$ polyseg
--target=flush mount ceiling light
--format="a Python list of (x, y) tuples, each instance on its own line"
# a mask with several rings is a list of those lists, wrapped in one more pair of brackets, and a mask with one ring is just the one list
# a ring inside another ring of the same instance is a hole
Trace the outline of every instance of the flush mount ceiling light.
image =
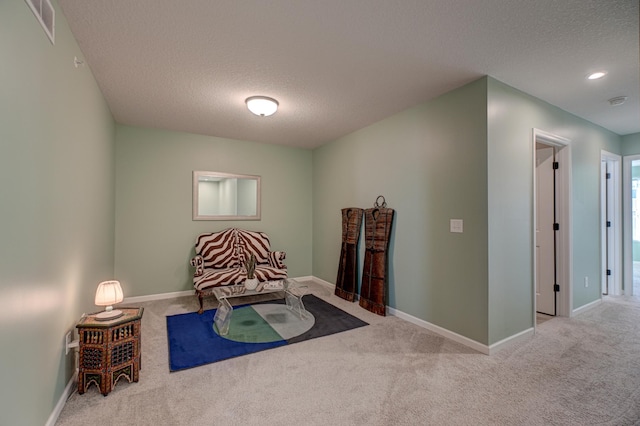
[(603, 78), (607, 73), (606, 71), (600, 71), (589, 74), (587, 77), (587, 79), (591, 80), (595, 80)]
[(249, 110), (256, 115), (265, 117), (273, 114), (277, 111), (279, 104), (275, 99), (263, 96), (253, 96), (246, 99), (245, 101)]

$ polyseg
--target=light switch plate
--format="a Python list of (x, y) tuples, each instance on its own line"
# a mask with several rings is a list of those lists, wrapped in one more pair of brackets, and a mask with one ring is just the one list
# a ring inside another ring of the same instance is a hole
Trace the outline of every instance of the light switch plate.
[(462, 233), (463, 231), (463, 220), (461, 219), (450, 219), (450, 232), (455, 233)]

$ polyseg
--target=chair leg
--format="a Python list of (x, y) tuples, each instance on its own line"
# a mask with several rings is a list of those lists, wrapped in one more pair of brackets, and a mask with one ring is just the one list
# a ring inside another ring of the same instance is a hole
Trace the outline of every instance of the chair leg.
[(198, 292), (197, 294), (199, 301), (199, 307), (198, 314), (202, 314), (203, 312), (203, 296), (202, 292)]

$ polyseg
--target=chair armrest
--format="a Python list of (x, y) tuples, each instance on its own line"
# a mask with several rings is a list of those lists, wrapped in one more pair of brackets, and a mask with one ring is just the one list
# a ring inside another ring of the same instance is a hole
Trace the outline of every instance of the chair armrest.
[(268, 252), (268, 261), (270, 266), (275, 268), (282, 269), (286, 269), (286, 264), (285, 266), (284, 261), (286, 258), (286, 252), (282, 251), (276, 251), (272, 252)]
[(196, 268), (194, 275), (195, 277), (203, 275), (204, 271), (204, 261), (202, 256), (200, 255), (196, 255), (190, 260), (190, 264)]

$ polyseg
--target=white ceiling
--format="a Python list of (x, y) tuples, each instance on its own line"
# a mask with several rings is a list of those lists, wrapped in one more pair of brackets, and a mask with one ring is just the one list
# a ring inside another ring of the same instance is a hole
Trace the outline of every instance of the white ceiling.
[[(316, 147), (484, 76), (488, 75), (621, 135), (640, 132), (639, 0), (177, 0), (58, 0), (117, 123), (308, 148)], [(257, 117), (248, 112), (243, 100), (256, 94), (277, 98), (281, 109), (272, 117)], [(586, 81), (586, 74), (604, 68), (609, 74), (600, 81)], [(619, 96), (629, 96), (625, 104), (612, 108), (606, 100)]]

